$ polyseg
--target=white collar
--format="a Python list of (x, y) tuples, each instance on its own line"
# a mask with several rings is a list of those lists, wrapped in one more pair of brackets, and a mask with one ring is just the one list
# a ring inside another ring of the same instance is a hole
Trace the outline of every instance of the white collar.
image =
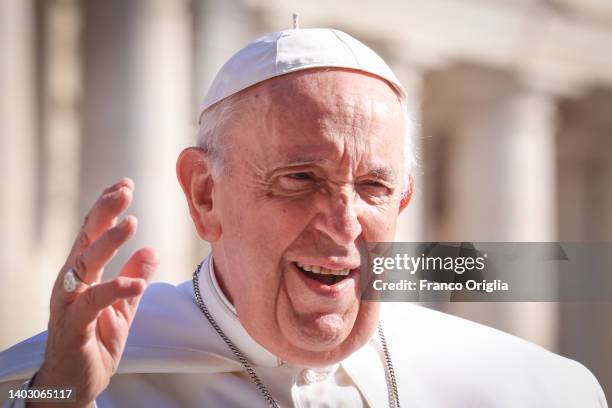
[(221, 329), (247, 358), (251, 362), (256, 365), (267, 367), (277, 367), (283, 363), (277, 356), (270, 352), (254, 340), (248, 333), (240, 322), (233, 304), (227, 298), (221, 289), (215, 276), (212, 253), (205, 259), (200, 272), (200, 279), (199, 284), (203, 299), (209, 311)]

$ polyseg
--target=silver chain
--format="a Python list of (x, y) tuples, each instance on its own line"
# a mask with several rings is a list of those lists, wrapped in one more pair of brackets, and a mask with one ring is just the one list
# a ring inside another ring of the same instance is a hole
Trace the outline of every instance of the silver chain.
[(387, 377), (388, 388), (390, 388), (389, 393), (389, 397), (390, 403), (393, 403), (395, 408), (400, 408), (399, 396), (397, 384), (394, 370), (392, 362), (391, 357), (381, 323), (379, 321), (378, 328), (378, 332), (380, 339), (381, 344), (383, 351), (385, 361), (385, 365)]
[[(221, 329), (210, 313), (205, 304), (201, 295), (199, 287), (199, 275), (204, 261), (202, 261), (194, 271), (192, 280), (195, 299), (198, 306), (210, 324), (226, 344), (245, 369), (253, 382), (257, 387), (267, 402), (270, 407), (279, 408), (278, 404), (271, 395), (268, 389), (259, 378), (250, 362), (238, 348), (233, 343)], [(381, 323), (378, 326), (378, 331), (384, 356), (387, 381), (389, 388), (389, 396), (390, 402), (394, 403), (395, 408), (400, 408), (399, 397), (395, 375), (390, 354), (383, 331)]]

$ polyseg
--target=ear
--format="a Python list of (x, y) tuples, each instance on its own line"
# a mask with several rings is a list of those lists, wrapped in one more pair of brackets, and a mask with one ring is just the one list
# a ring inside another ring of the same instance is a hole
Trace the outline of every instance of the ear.
[(211, 243), (217, 241), (221, 235), (221, 224), (217, 216), (213, 202), (213, 197), (214, 181), (212, 176), (210, 159), (205, 150), (197, 147), (190, 147), (183, 150), (178, 158), (176, 168), (178, 178), (188, 203), (191, 216), (196, 227), (199, 236), (203, 239)]
[(398, 213), (400, 213), (407, 207), (411, 200), (413, 195), (415, 181), (414, 183), (414, 178), (411, 174), (409, 177), (408, 190), (402, 197), (400, 203)]

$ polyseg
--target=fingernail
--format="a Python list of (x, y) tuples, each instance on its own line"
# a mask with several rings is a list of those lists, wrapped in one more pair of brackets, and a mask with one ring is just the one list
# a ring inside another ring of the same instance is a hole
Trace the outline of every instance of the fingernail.
[(128, 223), (128, 220), (129, 216), (124, 216), (122, 220), (120, 221), (119, 226), (120, 228), (124, 228)]
[(121, 197), (123, 193), (122, 188), (123, 190), (123, 187), (111, 193), (110, 194), (110, 198), (113, 200), (117, 200)]
[(130, 191), (126, 186), (123, 186), (119, 188), (116, 193), (118, 197), (119, 196), (126, 194)]
[(131, 287), (135, 290), (141, 292), (145, 290), (147, 285), (146, 281), (143, 279), (140, 279), (136, 280), (131, 283)]
[(130, 189), (134, 187), (134, 183), (132, 179), (128, 177), (126, 177), (118, 182), (124, 184), (125, 187)]

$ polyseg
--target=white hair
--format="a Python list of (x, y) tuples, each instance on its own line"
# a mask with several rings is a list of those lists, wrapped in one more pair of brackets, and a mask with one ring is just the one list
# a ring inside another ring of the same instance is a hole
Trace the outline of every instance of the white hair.
[(213, 177), (219, 177), (224, 168), (223, 164), (226, 150), (229, 150), (229, 143), (222, 138), (223, 129), (230, 120), (238, 108), (239, 98), (240, 92), (224, 99), (218, 102), (207, 109), (201, 114), (197, 136), (197, 146), (207, 151), (207, 155), (211, 160)]
[[(224, 163), (225, 153), (230, 150), (230, 146), (222, 136), (223, 130), (227, 123), (231, 121), (232, 117), (237, 110), (241, 100), (242, 93), (237, 93), (218, 102), (207, 109), (200, 115), (200, 124), (197, 135), (197, 145), (207, 151), (212, 163), (212, 171), (213, 177), (218, 177), (225, 170)], [(404, 98), (393, 88), (399, 100), (404, 116), (404, 143), (403, 150), (404, 162), (402, 178), (402, 196), (404, 197), (410, 193), (410, 176), (416, 168), (417, 162), (413, 140), (413, 136), (415, 125), (410, 116)]]

